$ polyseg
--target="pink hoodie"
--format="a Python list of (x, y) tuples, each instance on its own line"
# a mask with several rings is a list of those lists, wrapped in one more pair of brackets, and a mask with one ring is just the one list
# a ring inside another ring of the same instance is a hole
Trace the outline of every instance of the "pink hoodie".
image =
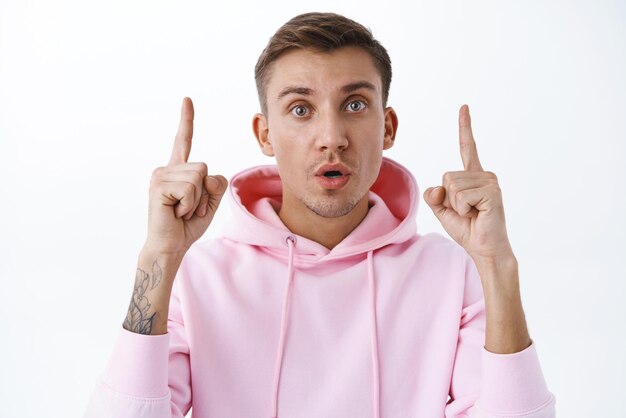
[(186, 255), (176, 277), (170, 305), (168, 334), (156, 336), (139, 335), (121, 329), (112, 357), (93, 394), (85, 418), (147, 418), (184, 417), (192, 406), (196, 418), (410, 417), (417, 418), (464, 417), (501, 417), (555, 418), (555, 398), (544, 381), (534, 341), (528, 348), (514, 354), (497, 354), (485, 351), (485, 309), (482, 286), (474, 264), (462, 247), (438, 234), (417, 235), (415, 218), (419, 195), (417, 185), (409, 170), (384, 157), (379, 177), (369, 193), (370, 208), (366, 217), (354, 231), (332, 250), (308, 239), (291, 233), (276, 214), (281, 202), (281, 183), (276, 166), (255, 167), (241, 172), (229, 183), (235, 216), (221, 237), (194, 244)]

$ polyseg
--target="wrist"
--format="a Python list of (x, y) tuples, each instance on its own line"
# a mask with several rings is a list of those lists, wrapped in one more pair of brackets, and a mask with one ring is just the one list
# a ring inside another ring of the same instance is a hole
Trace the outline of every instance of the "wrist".
[(184, 254), (178, 253), (168, 253), (148, 247), (144, 247), (140, 252), (137, 261), (137, 268), (149, 272), (156, 272), (158, 271), (166, 287), (164, 288), (159, 287), (158, 291), (164, 291), (169, 292), (183, 259)]
[(516, 258), (512, 253), (506, 255), (491, 257), (479, 257), (473, 258), (480, 276), (483, 282), (495, 281), (496, 280), (502, 282), (503, 280), (510, 281), (518, 281), (518, 263)]
[(173, 264), (180, 264), (186, 253), (186, 251), (181, 251), (165, 250), (162, 248), (145, 243), (141, 250), (139, 254), (139, 260), (154, 260), (158, 259), (160, 263)]
[(163, 334), (167, 333), (167, 324), (171, 294), (176, 275), (182, 261), (182, 256), (178, 254), (171, 254), (145, 247), (141, 251), (138, 257), (134, 288), (126, 319), (123, 324), (124, 328), (132, 332), (150, 335)]
[(515, 256), (512, 252), (508, 252), (504, 254), (492, 256), (476, 256), (472, 257), (474, 261), (477, 266), (482, 266), (486, 268), (496, 269), (511, 268), (517, 268), (518, 264)]

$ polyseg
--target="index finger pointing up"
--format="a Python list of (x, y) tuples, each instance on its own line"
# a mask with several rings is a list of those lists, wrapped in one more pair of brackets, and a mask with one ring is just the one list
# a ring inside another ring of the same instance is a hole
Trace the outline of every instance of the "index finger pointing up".
[(471, 121), (468, 104), (460, 107), (459, 118), (459, 141), (461, 157), (463, 162), (464, 168), (467, 171), (484, 171), (479, 160), (476, 144), (473, 135), (471, 127)]
[(189, 97), (185, 97), (182, 103), (180, 124), (175, 138), (174, 145), (169, 163), (167, 165), (181, 164), (187, 162), (191, 150), (193, 131), (194, 110), (192, 101)]

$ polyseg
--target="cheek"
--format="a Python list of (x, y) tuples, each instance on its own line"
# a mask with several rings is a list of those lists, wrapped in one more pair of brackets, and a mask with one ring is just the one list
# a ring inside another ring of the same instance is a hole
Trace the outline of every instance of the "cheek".
[(371, 113), (368, 117), (358, 121), (350, 126), (351, 136), (354, 138), (363, 138), (368, 147), (377, 148), (382, 149), (385, 132), (384, 118), (383, 115), (375, 114)]
[(360, 171), (365, 183), (367, 183), (370, 188), (377, 178), (382, 163), (383, 143), (382, 138), (370, 136), (369, 141), (367, 146), (360, 150), (362, 154), (361, 162), (362, 164)]
[(309, 136), (309, 132), (301, 126), (297, 129), (284, 125), (270, 132), (270, 137), (277, 161), (281, 161), (289, 165), (300, 165), (300, 168), (305, 167), (305, 161), (311, 154)]
[(378, 177), (378, 173), (382, 162), (382, 156), (377, 152), (370, 155), (367, 162), (367, 166), (365, 169), (367, 173), (368, 180), (372, 182)]
[(295, 141), (298, 137), (302, 135), (302, 129), (297, 129), (298, 127), (294, 126), (287, 121), (280, 118), (271, 119), (268, 125), (269, 129), (269, 137), (275, 150), (288, 150), (294, 147), (295, 144), (300, 141)]
[(306, 180), (308, 164), (306, 157), (308, 153), (300, 147), (293, 138), (285, 137), (281, 137), (276, 143), (274, 147), (274, 152), (277, 165), (283, 181), (289, 184), (296, 184)]

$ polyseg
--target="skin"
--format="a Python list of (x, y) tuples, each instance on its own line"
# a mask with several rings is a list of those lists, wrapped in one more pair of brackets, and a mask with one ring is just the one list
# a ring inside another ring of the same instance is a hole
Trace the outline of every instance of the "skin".
[(152, 174), (149, 191), (148, 232), (147, 237), (138, 257), (135, 283), (128, 310), (123, 326), (128, 331), (149, 335), (161, 335), (167, 333), (167, 324), (170, 298), (174, 279), (184, 256), (191, 245), (204, 234), (210, 224), (226, 190), (228, 182), (223, 175), (209, 175), (208, 167), (204, 162), (188, 162), (192, 144), (194, 112), (192, 100), (184, 97), (181, 111), (180, 122), (169, 161), (166, 165), (155, 169)]
[[(292, 232), (313, 240), (331, 249), (344, 239), (363, 219), (368, 211), (368, 192), (378, 176), (382, 160), (382, 151), (391, 148), (394, 142), (398, 120), (392, 107), (382, 108), (382, 81), (371, 57), (362, 48), (346, 47), (330, 52), (322, 53), (301, 49), (286, 52), (273, 63), (266, 93), (267, 101), (267, 115), (259, 113), (253, 116), (253, 132), (264, 155), (275, 157), (283, 185), (283, 200), (278, 216)], [(349, 182), (340, 190), (325, 189), (316, 180), (315, 173), (323, 164), (343, 163), (351, 172)], [(353, 91), (346, 91), (347, 86), (357, 86)], [(291, 93), (280, 95), (291, 87)]]
[(468, 105), (462, 105), (459, 114), (459, 147), (464, 170), (447, 172), (443, 176), (441, 186), (429, 188), (424, 192), (424, 199), (449, 235), (468, 252), (474, 261), (480, 276), (484, 293), (486, 313), (486, 325), (485, 350), (498, 354), (508, 354), (518, 352), (529, 347), (531, 342), (522, 306), (519, 282), (518, 265), (507, 235), (501, 190), (495, 174), (484, 170), (478, 156), (477, 146), (473, 135)]

